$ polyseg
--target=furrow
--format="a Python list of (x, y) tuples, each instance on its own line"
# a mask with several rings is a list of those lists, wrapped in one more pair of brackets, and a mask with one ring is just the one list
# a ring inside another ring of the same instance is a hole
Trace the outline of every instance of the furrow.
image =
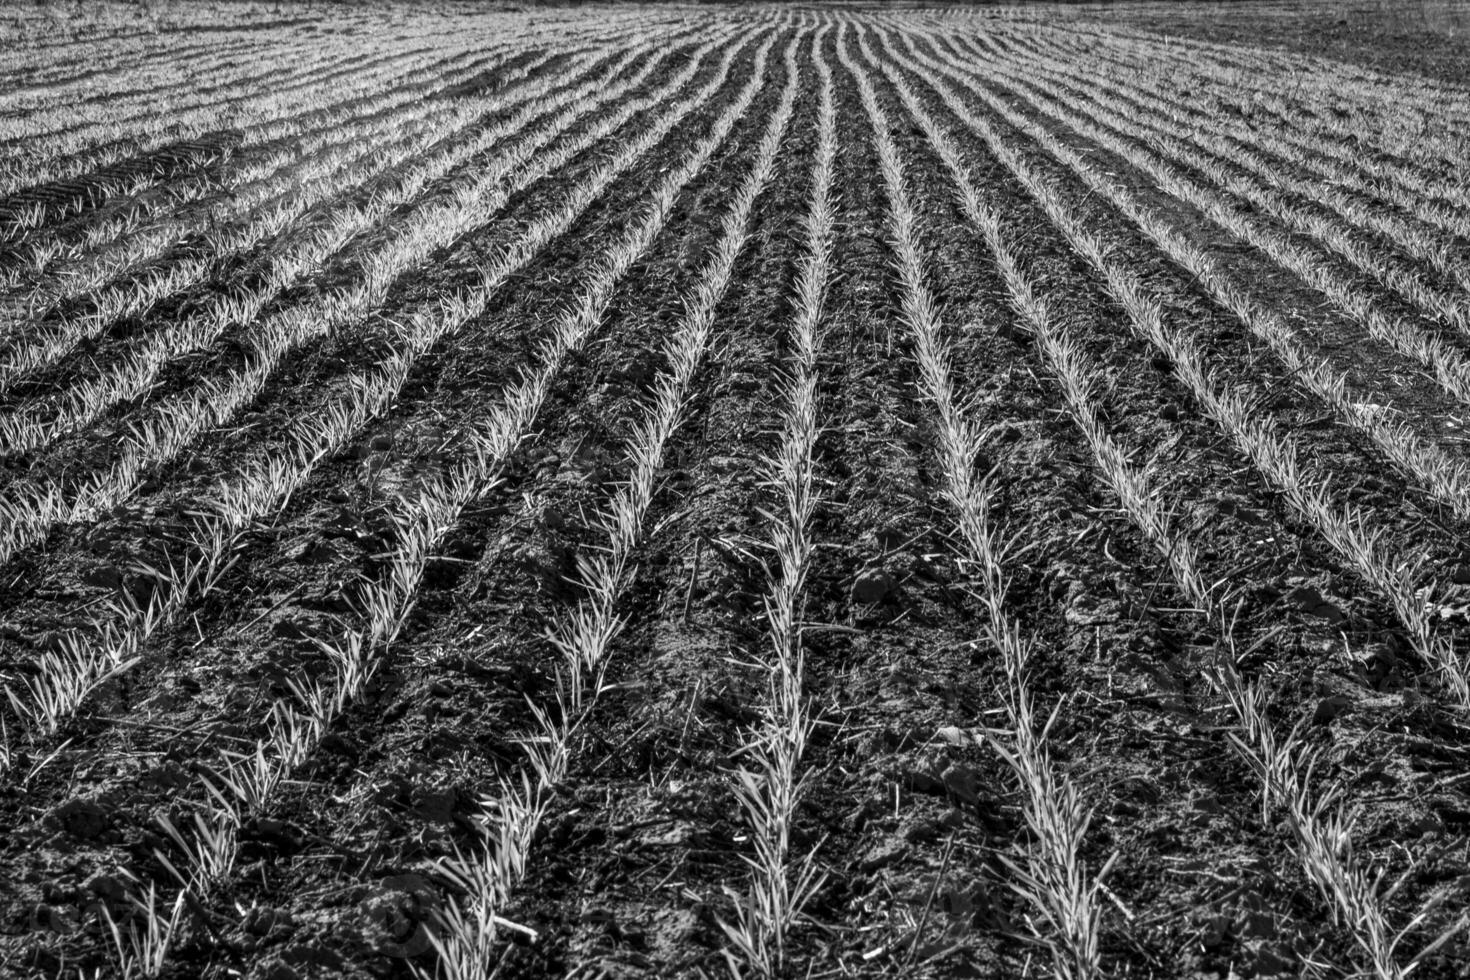
[[(1320, 125), (1320, 119), (1286, 107), (1274, 95), (1239, 82), (1227, 82), (1198, 71), (1197, 66), (1187, 63), (1178, 65), (1216, 101), (1210, 102), (1192, 92), (1183, 98), (1185, 103), (1197, 102), (1214, 127), (1222, 126), (1238, 141), (1262, 147), (1307, 170), (1307, 188), (1329, 193), (1334, 189), (1317, 183), (1323, 177), (1372, 200), (1385, 202), (1452, 235), (1470, 236), (1470, 221), (1464, 202), (1453, 199), (1453, 184), (1446, 184), (1425, 173), (1406, 180), (1376, 172), (1382, 166), (1381, 153), (1364, 153), (1384, 128), (1378, 121), (1356, 120), (1356, 128), (1311, 135)], [(1120, 65), (1159, 70), (1160, 50), (1156, 43)], [(1423, 139), (1424, 129), (1443, 117), (1436, 112), (1421, 119), (1419, 138), (1395, 151), (1413, 150)], [(1382, 101), (1382, 94), (1344, 101), (1354, 115), (1364, 112), (1370, 101)], [(1235, 108), (1233, 113), (1221, 112), (1223, 105)]]
[[(190, 822), (161, 819), (162, 828), (180, 852), (175, 858), (159, 854), (195, 901), (208, 897), (231, 875), (239, 847), (238, 834), (243, 821), (265, 812), (285, 778), (305, 761), (345, 706), (356, 700), (382, 660), (384, 646), (400, 630), (429, 557), (442, 535), (455, 523), (458, 511), (495, 484), (510, 453), (526, 437), (561, 363), (580, 339), (569, 331), (557, 331), (543, 344), (544, 359), (505, 391), (503, 401), (468, 433), (456, 465), (411, 500), (404, 500), (397, 520), (398, 544), (382, 577), (364, 582), (360, 605), (363, 626), (350, 628), (339, 640), (323, 640), (323, 648), (335, 663), (334, 679), (292, 682), (296, 701), (276, 703), (266, 724), (269, 734), (249, 753), (225, 755), (219, 768), (206, 771), (199, 785), (205, 805)], [(540, 219), (527, 235), (543, 243), (563, 231), (614, 178), (665, 137), (676, 123), (704, 104), (724, 85), (735, 57), (746, 44), (736, 43), (727, 48), (717, 74), (692, 96), (665, 108), (659, 122), (598, 167), (592, 183), (579, 190), (560, 213)], [(425, 350), (443, 336), (447, 325), (479, 314), (473, 298), (461, 296), (437, 313), (422, 311), (406, 329), (409, 346)], [(524, 260), (507, 258), (495, 272), (487, 271), (487, 285), (504, 281)], [(775, 40), (771, 37), (758, 49), (756, 75), (741, 96), (752, 96), (759, 87), (763, 58)], [(301, 444), (320, 453), (325, 430), (336, 426), (336, 419), (321, 423)], [(407, 373), (406, 349), (383, 372), (397, 375), (399, 386)], [(393, 391), (380, 392), (379, 411), (392, 401)], [(166, 955), (177, 920), (161, 943)], [(730, 116), (737, 117), (745, 106), (738, 102)], [(586, 322), (575, 315), (567, 323)], [(528, 243), (511, 254), (534, 247)]]
[[(262, 83), (256, 92), (191, 111), (175, 119), (148, 110), (138, 115), (148, 128), (139, 130), (122, 123), (103, 121), (47, 138), (24, 142), (25, 153), (0, 172), (0, 193), (3, 197), (4, 237), (12, 238), (35, 227), (55, 214), (68, 215), (95, 203), (99, 191), (105, 190), (111, 195), (144, 189), (156, 180), (147, 171), (130, 174), (131, 180), (115, 180), (105, 188), (85, 179), (92, 168), (125, 168), (130, 158), (144, 157), (165, 147), (169, 138), (189, 140), (222, 129), (239, 129), (252, 136), (266, 120), (275, 120), (277, 129), (291, 116), (270, 116), (314, 89), (325, 90), (334, 80), (331, 75), (353, 71), (342, 66), (325, 76), (314, 75), (313, 59), (328, 58), (319, 51), (307, 57), (307, 67), (288, 71), (279, 88)], [(359, 65), (348, 87), (368, 87), (386, 75), (404, 70), (388, 55), (372, 66)], [(221, 127), (231, 108), (242, 114), (246, 127)], [(418, 60), (426, 62), (437, 53), (431, 48), (417, 49)], [(344, 66), (351, 56), (344, 52), (324, 64)]]
[[(246, 148), (270, 144), (361, 113), (365, 107), (398, 105), (413, 98), (414, 88), (448, 64), (471, 53), (432, 45), (381, 56), (366, 64), (361, 63), (309, 77), (292, 85), (265, 86), (257, 95), (237, 97), (238, 106), (227, 103), (197, 110), (185, 119), (170, 119), (165, 129), (155, 111), (140, 115), (156, 127), (144, 133), (130, 133), (113, 123), (97, 123), (95, 133), (73, 132), (42, 159), (29, 161), (27, 173), (13, 175), (3, 186), (11, 211), (38, 191), (27, 187), (45, 181), (58, 182), (63, 189), (86, 181), (87, 172), (98, 167), (125, 168), (130, 157), (151, 151), (170, 136), (195, 136), (207, 130), (221, 130), (220, 122), (228, 116), (228, 131), (239, 133)], [(330, 104), (304, 112), (285, 108), (304, 100), (320, 102), (327, 90), (332, 90)], [(34, 220), (21, 213), (12, 218), (20, 230), (26, 230)], [(122, 185), (114, 194), (148, 185), (142, 175), (130, 185)], [(27, 147), (32, 154), (44, 152), (38, 143)], [(526, 42), (526, 34), (514, 41)]]
[[(0, 126), (0, 145), (45, 146), (66, 138), (77, 128), (95, 126), (104, 121), (120, 124), (146, 120), (160, 112), (179, 111), (205, 107), (213, 95), (219, 103), (236, 97), (241, 88), (263, 90), (266, 70), (261, 66), (267, 57), (293, 66), (281, 73), (284, 84), (297, 80), (316, 67), (327, 69), (343, 64), (349, 53), (343, 49), (322, 49), (321, 45), (299, 40), (286, 45), (246, 42), (199, 51), (183, 50), (153, 65), (159, 77), (134, 70), (129, 72), (125, 82), (135, 87), (127, 91), (115, 91), (101, 97), (59, 91), (50, 103), (26, 106), (27, 115), (9, 125)], [(211, 84), (200, 85), (198, 80), (208, 78)], [(191, 68), (187, 76), (181, 68), (186, 64)], [(157, 85), (147, 83), (157, 77)]]

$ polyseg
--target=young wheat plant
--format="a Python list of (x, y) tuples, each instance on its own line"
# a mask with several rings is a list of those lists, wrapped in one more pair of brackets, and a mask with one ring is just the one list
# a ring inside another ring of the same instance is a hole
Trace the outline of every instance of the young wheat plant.
[(776, 560), (764, 601), (772, 656), (759, 664), (768, 673), (768, 690), (761, 721), (745, 751), (753, 763), (734, 772), (734, 793), (745, 814), (756, 854), (746, 857), (752, 880), (744, 896), (727, 888), (734, 903), (734, 921), (720, 923), (735, 952), (726, 951), (732, 974), (741, 976), (742, 966), (764, 977), (781, 976), (787, 965), (787, 940), (804, 907), (822, 881), (811, 852), (799, 859), (792, 856), (791, 831), (808, 780), (801, 767), (812, 725), (803, 688), (804, 655), (801, 619), (806, 579), (813, 545), (809, 525), (816, 506), (814, 449), (818, 435), (817, 368), (824, 300), (830, 279), (835, 216), (832, 185), (837, 148), (836, 126), (831, 73), (819, 50), (828, 28), (821, 28), (812, 41), (812, 55), (821, 78), (816, 159), (812, 171), (811, 203), (805, 220), (806, 248), (796, 279), (796, 316), (790, 330), (793, 363), (783, 385), (783, 416), (780, 447), (765, 460), (766, 480), (775, 492), (769, 546)]

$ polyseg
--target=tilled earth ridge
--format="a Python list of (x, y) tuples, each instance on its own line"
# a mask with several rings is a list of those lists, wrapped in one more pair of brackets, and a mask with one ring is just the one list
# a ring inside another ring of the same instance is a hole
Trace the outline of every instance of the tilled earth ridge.
[[(206, 198), (221, 209), (245, 159), (303, 136), (300, 154), (334, 153), (331, 134), (378, 114), (457, 119), (455, 99), (485, 100), (448, 139), (509, 119), (534, 87), (554, 94), (610, 71), (605, 99), (510, 168), (469, 227), (386, 247), (556, 112), (532, 118), (363, 224), (369, 187), (344, 184), (305, 213), (363, 225), (206, 347), (166, 363), (139, 396), (101, 407), (75, 432), (6, 452), (0, 517), (44, 522), (0, 569), (0, 962), (8, 976), (1454, 976), (1470, 961), (1461, 928), (1470, 809), (1460, 776), (1470, 739), (1452, 676), (1463, 668), (1469, 562), (1464, 517), (1317, 394), (1120, 202), (1128, 199), (1284, 321), (1398, 435), (1463, 465), (1463, 403), (1421, 360), (1389, 349), (1363, 311), (1381, 310), (1447, 358), (1470, 354), (1449, 320), (1262, 207), (1249, 236), (1221, 225), (1138, 163), (1153, 158), (1224, 202), (1211, 177), (1149, 139), (1159, 99), (1260, 106), (1249, 118), (1330, 171), (1345, 126), (1362, 149), (1360, 212), (1310, 206), (1391, 254), (1395, 265), (1463, 298), (1469, 204), (1443, 137), (1470, 112), (1470, 91), (1415, 75), (1407, 55), (1384, 76), (1248, 45), (1218, 20), (1182, 31), (1215, 44), (1094, 18), (731, 6), (696, 13), (657, 6), (558, 15), (368, 6), (282, 19), (242, 6), (208, 33), (185, 8), (165, 8), (155, 30), (192, 30), (187, 56), (255, 79), (241, 53), (267, 64), (320, 32), (299, 108), (300, 134), (261, 91), (188, 88), (116, 8), (16, 45), (14, 87), (2, 91), (17, 174), (36, 176), (0, 202), (7, 254), (36, 263), (7, 283), (10, 301)], [(836, 149), (830, 274), (816, 327), (815, 545), (800, 595), (801, 692), (811, 723), (789, 819), (788, 874), (809, 859), (817, 879), (801, 908), (783, 911), (783, 946), (743, 952), (731, 935), (762, 832), (735, 794), (770, 723), (770, 611), (780, 507), (767, 462), (780, 452), (829, 76)], [(713, 298), (710, 344), (696, 363), (627, 552), (604, 660), (580, 700), (552, 628), (594, 606), (589, 571), (795, 66), (798, 91), (727, 280)], [(137, 264), (103, 279), (135, 309), (2, 392), (3, 408), (21, 409), (105, 375), (119, 354), (232, 290), (276, 289), (251, 275), (284, 237), (211, 255), (204, 277), (165, 284), (211, 238), (139, 246)], [(145, 468), (117, 506), (42, 516), (25, 487), (75, 494), (153, 433), (138, 428), (201, 379), (249, 368), (264, 319), (329, 304), (374, 275), (385, 285), (273, 364), (258, 391), (222, 422)], [(1079, 232), (1100, 241), (1194, 345), (1215, 383), (1296, 447), (1300, 479), (1372, 542), (1367, 555), (1244, 450), (1081, 247)], [(500, 429), (556, 333), (649, 213), (658, 190), (711, 138), (645, 249), (612, 281), (606, 307), (550, 374), (543, 398), (419, 561), (411, 526)], [(1031, 652), (1023, 672), (1004, 656), (971, 550), (903, 256), (912, 248), (998, 544), (1005, 592), (1000, 600)], [(1202, 604), (1119, 496), (1042, 341), (1015, 275), (1085, 367), (1085, 399), (1136, 470), (1211, 591)], [(216, 576), (178, 583), (207, 548), (224, 487), (278, 457), (292, 487), (225, 543)], [(404, 363), (389, 395), (356, 415), (339, 446), (294, 456), (302, 423)], [(19, 314), (6, 343), (28, 343), (98, 308), (92, 294)], [(1009, 274), (965, 209), (940, 143), (955, 152), (1015, 261)], [(1076, 793), (1072, 835), (1050, 836), (1019, 765), (1040, 765), (1048, 793)], [(361, 93), (333, 97), (341, 66), (394, 35)], [(599, 121), (679, 80), (677, 96), (650, 104), (541, 174)], [(1278, 261), (1275, 234), (1343, 283), (1335, 298)], [(1412, 102), (1420, 148), (1369, 102), (1375, 86)], [(449, 956), (455, 909), (481, 910), (480, 951)], [(381, 109), (383, 94), (429, 65), (423, 104)], [(1451, 244), (1432, 265), (1392, 237), (1414, 226)], [(118, 83), (60, 116), (49, 91)], [(530, 760), (573, 718), (549, 783)], [(1187, 61), (1198, 86), (1140, 68), (1151, 55)], [(175, 158), (229, 131), (229, 160)], [(1018, 689), (1032, 706), (1033, 742), (1012, 727)], [(1314, 177), (1270, 150), (1256, 158), (1284, 178)], [(1055, 222), (1035, 190), (1046, 185), (1078, 221)], [(1434, 206), (1409, 214), (1395, 188), (1423, 188)], [(395, 625), (375, 634), (373, 596), (389, 596)], [(312, 729), (313, 691), (344, 692)], [(1264, 720), (1253, 727), (1230, 705), (1243, 689)], [(289, 720), (304, 747), (293, 762), (276, 733)], [(270, 794), (243, 791), (242, 773), (270, 772)], [(337, 644), (363, 636), (366, 660), (346, 661)], [(641, 133), (663, 133), (609, 173)]]

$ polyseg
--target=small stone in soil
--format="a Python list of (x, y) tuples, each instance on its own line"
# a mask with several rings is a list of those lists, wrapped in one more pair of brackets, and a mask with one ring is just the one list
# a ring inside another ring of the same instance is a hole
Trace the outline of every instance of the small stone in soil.
[(283, 619), (277, 621), (272, 628), (272, 635), (282, 639), (300, 639), (310, 635), (310, 631), (299, 622), (289, 619)]
[(1344, 621), (1345, 614), (1333, 603), (1326, 599), (1318, 589), (1309, 585), (1299, 585), (1286, 594), (1286, 600), (1307, 614), (1324, 618), (1334, 623)]
[(1410, 838), (1417, 838), (1430, 833), (1439, 833), (1443, 831), (1443, 823), (1435, 813), (1423, 813), (1416, 818), (1398, 826), (1400, 834)]
[(869, 848), (860, 861), (859, 867), (860, 871), (867, 873), (877, 870), (900, 859), (906, 850), (906, 846), (900, 838), (888, 837)]
[(101, 872), (97, 872), (84, 883), (84, 887), (88, 892), (101, 898), (113, 901), (122, 901), (126, 894), (126, 890), (123, 884), (114, 876)]
[(943, 824), (938, 819), (919, 819), (905, 824), (901, 830), (902, 837), (910, 843), (921, 844), (938, 839), (944, 832)]
[(1347, 615), (1333, 603), (1325, 602), (1308, 611), (1312, 615), (1326, 619), (1329, 622), (1335, 624), (1345, 621)]
[(950, 745), (958, 747), (964, 747), (970, 742), (965, 730), (956, 726), (946, 726), (940, 728), (935, 734), (937, 739)]
[(892, 575), (880, 567), (863, 571), (857, 576), (852, 588), (852, 597), (855, 602), (868, 604), (880, 602), (892, 592), (896, 584)]
[(1335, 718), (1351, 710), (1352, 706), (1351, 699), (1343, 695), (1333, 695), (1319, 700), (1313, 715), (1313, 724), (1327, 724)]
[(333, 561), (340, 557), (342, 553), (341, 547), (330, 541), (319, 539), (310, 539), (305, 541), (298, 547), (287, 553), (287, 558), (308, 564), (321, 564)]
[(94, 588), (113, 589), (120, 589), (123, 583), (123, 576), (121, 570), (114, 565), (106, 564), (91, 569), (82, 575), (81, 579), (83, 584)]
[(48, 815), (48, 822), (68, 835), (80, 840), (91, 840), (101, 835), (107, 828), (109, 820), (104, 808), (92, 800), (72, 799), (54, 808)]
[(930, 773), (920, 770), (915, 770), (910, 774), (908, 782), (910, 790), (915, 793), (933, 795), (941, 795), (944, 790), (944, 784), (941, 780)]
[(966, 804), (976, 804), (979, 799), (979, 780), (978, 773), (972, 768), (965, 766), (952, 766), (945, 770), (942, 778), (946, 789), (957, 799)]
[(41, 904), (33, 908), (32, 919), (32, 927), (37, 930), (42, 930), (62, 934), (69, 934), (76, 930), (76, 923), (65, 913), (49, 905)]
[(633, 385), (641, 385), (649, 379), (652, 373), (650, 365), (644, 360), (630, 358), (619, 362), (614, 368), (610, 376), (617, 381)]
[(253, 935), (263, 936), (267, 935), (277, 926), (289, 927), (293, 924), (292, 918), (288, 912), (269, 907), (255, 906), (248, 911), (242, 924), (245, 931)]

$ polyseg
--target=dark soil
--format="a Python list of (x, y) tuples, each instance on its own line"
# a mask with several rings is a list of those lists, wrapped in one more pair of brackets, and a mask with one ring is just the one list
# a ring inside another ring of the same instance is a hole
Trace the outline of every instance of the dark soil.
[(1465, 86), (1470, 85), (1470, 8), (1456, 0), (1433, 2), (1304, 3), (1294, 7), (1248, 0), (1235, 3), (1183, 3), (1150, 5), (1146, 14), (1118, 5), (1117, 18), (1162, 35), (1274, 49), (1361, 65), (1385, 73), (1417, 75)]

